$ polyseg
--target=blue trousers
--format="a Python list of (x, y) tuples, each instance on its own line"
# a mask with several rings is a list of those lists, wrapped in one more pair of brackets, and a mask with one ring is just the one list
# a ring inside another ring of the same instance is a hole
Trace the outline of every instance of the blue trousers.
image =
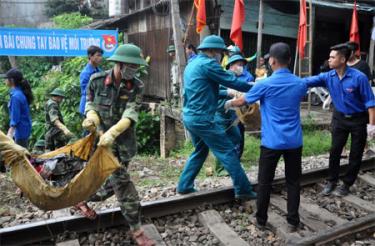
[(242, 198), (251, 197), (252, 187), (240, 163), (239, 157), (234, 145), (222, 127), (213, 121), (196, 118), (197, 117), (184, 117), (184, 125), (191, 134), (192, 142), (195, 148), (194, 152), (191, 155), (186, 163), (183, 171), (180, 177), (177, 189), (177, 192), (182, 193), (187, 193), (194, 192), (194, 181), (207, 157), (210, 149), (215, 156), (223, 165), (232, 179), (235, 195), (238, 198)]

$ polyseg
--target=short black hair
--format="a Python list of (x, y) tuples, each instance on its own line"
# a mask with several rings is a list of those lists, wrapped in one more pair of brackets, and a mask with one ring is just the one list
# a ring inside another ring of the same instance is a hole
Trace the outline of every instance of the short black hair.
[(103, 54), (103, 50), (99, 47), (94, 45), (92, 45), (88, 47), (87, 52), (88, 57), (90, 57), (94, 55), (96, 55), (94, 54), (98, 52), (102, 54)]
[(192, 50), (195, 52), (193, 53), (197, 53), (196, 47), (192, 44), (189, 44), (188, 43), (187, 48)]
[(269, 57), (272, 57), (276, 59), (280, 64), (284, 65), (288, 65), (291, 59), (291, 53), (290, 48), (288, 44), (282, 42), (278, 42), (271, 45), (269, 52)]
[(341, 55), (345, 57), (346, 61), (350, 58), (352, 51), (351, 46), (347, 43), (340, 43), (342, 44), (338, 44), (331, 47), (330, 48), (331, 52), (332, 50), (336, 51)]

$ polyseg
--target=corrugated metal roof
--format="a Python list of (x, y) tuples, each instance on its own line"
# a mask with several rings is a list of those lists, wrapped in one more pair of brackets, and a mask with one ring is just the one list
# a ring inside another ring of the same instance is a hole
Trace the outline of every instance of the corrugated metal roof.
[[(329, 7), (343, 9), (347, 9), (352, 10), (354, 6), (354, 2), (353, 0), (347, 1), (349, 0), (312, 0), (312, 3), (315, 5)], [(363, 1), (357, 1), (357, 9), (358, 11), (371, 12), (375, 13), (375, 0), (367, 1), (369, 0), (365, 0)], [(296, 1), (300, 1), (298, 0), (293, 0)]]

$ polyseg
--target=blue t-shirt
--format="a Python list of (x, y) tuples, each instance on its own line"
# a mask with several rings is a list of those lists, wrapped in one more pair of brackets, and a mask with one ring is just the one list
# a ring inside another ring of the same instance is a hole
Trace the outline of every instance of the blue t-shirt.
[(261, 142), (262, 146), (272, 149), (280, 150), (297, 148), (301, 147), (303, 143), (300, 116), (300, 104), (302, 97), (307, 93), (307, 87), (303, 80), (292, 74), (287, 68), (283, 68), (277, 70), (269, 77), (255, 83), (251, 90), (245, 94), (245, 99), (246, 103), (251, 104), (259, 100), (260, 100), (261, 120)]
[(371, 107), (375, 107), (374, 95), (366, 75), (359, 71), (359, 70), (347, 67), (344, 75), (341, 80), (335, 70), (330, 70), (329, 72), (321, 73), (318, 75), (305, 78), (304, 79), (308, 87), (326, 87), (329, 91), (334, 105), (336, 110), (344, 114), (351, 114), (364, 112)]
[(92, 75), (93, 74), (102, 71), (97, 67), (98, 68), (93, 67), (89, 62), (82, 71), (80, 75), (80, 81), (81, 93), (81, 97), (79, 109), (79, 110), (82, 116), (85, 112), (86, 96), (86, 88), (90, 80), (90, 78)]
[(20, 88), (16, 87), (10, 90), (10, 100), (8, 105), (10, 120), (10, 124), (9, 122), (10, 127), (14, 127), (15, 129), (14, 140), (26, 140), (30, 137), (31, 133), (32, 124), (30, 110), (26, 97)]

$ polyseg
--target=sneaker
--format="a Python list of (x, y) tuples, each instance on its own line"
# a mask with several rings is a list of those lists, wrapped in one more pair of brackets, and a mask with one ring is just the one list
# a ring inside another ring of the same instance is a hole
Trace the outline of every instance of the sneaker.
[(332, 182), (328, 182), (325, 186), (322, 192), (321, 191), (321, 195), (325, 196), (329, 196), (335, 189), (337, 185), (336, 183)]
[(350, 192), (350, 187), (348, 185), (344, 184), (343, 184), (339, 187), (338, 187), (334, 193), (334, 195), (340, 197), (347, 196)]

